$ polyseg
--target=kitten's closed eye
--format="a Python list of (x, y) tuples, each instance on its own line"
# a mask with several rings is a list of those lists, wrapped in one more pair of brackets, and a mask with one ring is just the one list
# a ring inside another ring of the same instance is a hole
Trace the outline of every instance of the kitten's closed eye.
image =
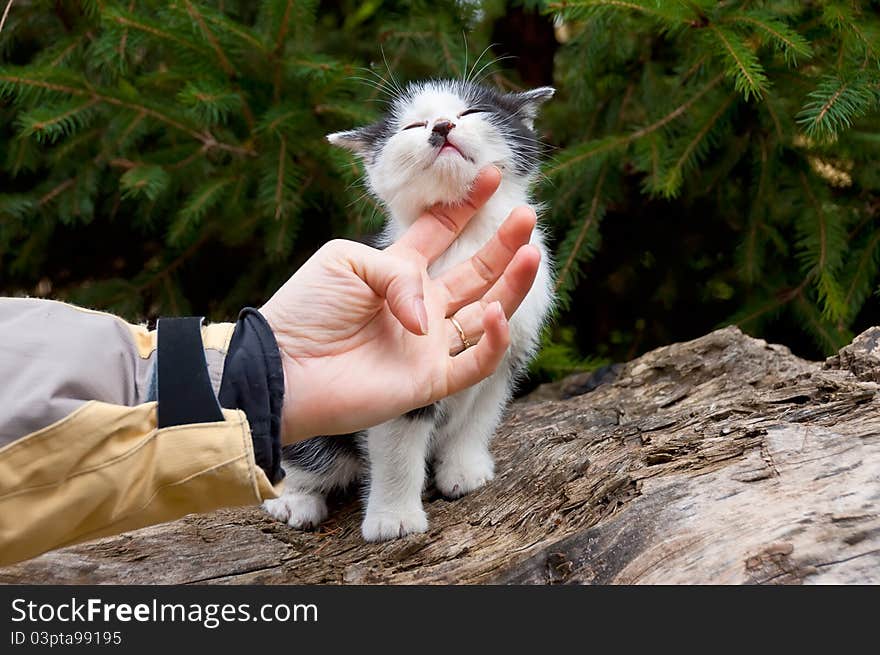
[(420, 122), (416, 122), (408, 125), (401, 129), (406, 130), (419, 127), (424, 127), (428, 126), (426, 121), (422, 121)]
[(472, 114), (480, 113), (484, 113), (488, 110), (480, 108), (470, 108), (458, 114), (458, 118)]

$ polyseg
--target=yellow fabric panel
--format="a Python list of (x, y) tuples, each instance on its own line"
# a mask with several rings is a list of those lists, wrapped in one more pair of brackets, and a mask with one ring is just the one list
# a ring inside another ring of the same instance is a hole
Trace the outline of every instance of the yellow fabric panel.
[[(201, 331), (204, 348), (217, 350), (226, 353), (234, 331), (235, 323), (216, 323), (202, 327)], [(140, 357), (145, 359), (150, 357), (157, 347), (157, 332), (148, 330), (143, 326), (127, 324), (131, 332), (133, 341), (138, 351)]]
[(278, 495), (261, 469), (255, 465), (251, 436), (244, 412), (223, 409), (224, 422), (178, 426), (156, 430), (156, 403), (127, 407), (91, 401), (52, 425), (0, 449), (0, 565), (15, 562), (61, 546), (179, 518), (185, 514), (256, 503)]
[(132, 338), (139, 355), (142, 359), (148, 359), (157, 348), (157, 333), (155, 330), (151, 331), (144, 326), (126, 323), (131, 333)]
[[(201, 327), (201, 331), (204, 348), (217, 350), (226, 353), (234, 331), (235, 323), (216, 323)], [(157, 332), (148, 330), (143, 326), (127, 324), (131, 332), (133, 341), (138, 351), (140, 357), (145, 359), (150, 357), (157, 347)]]
[(229, 346), (235, 327), (235, 323), (215, 323), (202, 327), (202, 338), (204, 348), (218, 350), (224, 353), (228, 352)]

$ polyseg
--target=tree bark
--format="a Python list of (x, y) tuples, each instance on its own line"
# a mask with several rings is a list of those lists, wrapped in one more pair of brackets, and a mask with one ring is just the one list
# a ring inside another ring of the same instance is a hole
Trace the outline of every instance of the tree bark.
[(384, 544), (364, 544), (359, 532), (360, 506), (351, 498), (338, 499), (328, 521), (315, 532), (298, 532), (251, 508), (188, 516), (178, 521), (56, 551), (0, 571), (0, 582), (13, 583), (740, 583), (880, 583), (880, 328), (872, 328), (823, 364), (801, 360), (784, 347), (746, 336), (728, 327), (691, 342), (663, 347), (617, 368), (613, 381), (585, 374), (543, 388), (512, 406), (492, 445), (497, 459), (496, 480), (463, 499), (448, 502), (429, 487), (424, 499), (431, 526), (427, 533)]

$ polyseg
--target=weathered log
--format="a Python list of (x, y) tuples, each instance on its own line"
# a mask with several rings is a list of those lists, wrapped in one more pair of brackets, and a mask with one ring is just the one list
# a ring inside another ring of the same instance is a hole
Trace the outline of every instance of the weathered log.
[(220, 511), (56, 551), (0, 571), (0, 582), (18, 583), (878, 583), (880, 575), (880, 327), (869, 330), (824, 364), (800, 360), (783, 347), (748, 337), (730, 327), (690, 342), (660, 348), (618, 368), (615, 380), (596, 386), (596, 376), (576, 376), (514, 404), (494, 443), (498, 477), (480, 491), (451, 503), (429, 488), (425, 496), (430, 532), (383, 544), (364, 544), (359, 533), (360, 506), (353, 499), (339, 499), (328, 522), (312, 533), (299, 532), (274, 521), (257, 508)]

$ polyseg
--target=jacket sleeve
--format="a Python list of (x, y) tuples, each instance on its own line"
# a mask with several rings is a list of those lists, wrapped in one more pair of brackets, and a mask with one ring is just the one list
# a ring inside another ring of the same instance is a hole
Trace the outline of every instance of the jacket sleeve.
[(254, 412), (252, 395), (235, 391), (246, 385), (223, 375), (229, 359), (239, 373), (248, 368), (246, 352), (254, 340), (244, 322), (214, 324), (200, 329), (201, 349), (213, 394), (227, 400), (211, 422), (160, 424), (157, 409), (157, 332), (126, 323), (117, 317), (56, 302), (33, 299), (0, 299), (0, 560), (0, 565), (19, 561), (54, 548), (218, 508), (254, 504), (278, 495), (271, 482), (279, 482), (277, 424), (275, 430), (274, 452), (259, 440), (255, 457), (255, 433), (266, 436), (271, 413), (278, 410), (284, 382), (274, 378), (274, 405), (260, 404), (254, 415), (261, 428), (252, 431), (247, 412)]

